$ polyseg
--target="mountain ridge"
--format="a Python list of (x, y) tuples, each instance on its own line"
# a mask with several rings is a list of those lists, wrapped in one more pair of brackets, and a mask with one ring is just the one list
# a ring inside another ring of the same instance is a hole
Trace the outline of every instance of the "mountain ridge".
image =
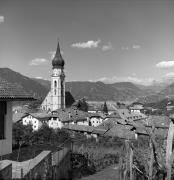
[[(167, 96), (173, 97), (174, 93), (174, 83), (173, 83), (161, 90), (161, 89), (158, 90), (158, 86), (155, 87), (137, 85), (130, 82), (118, 82), (111, 84), (106, 84), (102, 82), (98, 81), (99, 82), (81, 81), (72, 81), (70, 82), (66, 82), (66, 91), (69, 91), (76, 100), (84, 97), (88, 100), (93, 101), (123, 101), (128, 100), (132, 101), (132, 100), (136, 101), (143, 98), (149, 99), (150, 103), (154, 98), (154, 101), (158, 101)], [(28, 92), (32, 93), (36, 97), (43, 99), (47, 94), (50, 89), (50, 86), (51, 82), (47, 80), (32, 78), (30, 78), (12, 70), (8, 68), (0, 68), (0, 76), (10, 82), (22, 87)]]

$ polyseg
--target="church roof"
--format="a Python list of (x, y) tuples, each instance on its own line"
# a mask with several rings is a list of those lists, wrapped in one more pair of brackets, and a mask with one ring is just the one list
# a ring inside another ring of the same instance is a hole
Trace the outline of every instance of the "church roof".
[(58, 43), (56, 53), (52, 61), (52, 64), (53, 68), (63, 68), (65, 63), (62, 57), (60, 50), (59, 41)]

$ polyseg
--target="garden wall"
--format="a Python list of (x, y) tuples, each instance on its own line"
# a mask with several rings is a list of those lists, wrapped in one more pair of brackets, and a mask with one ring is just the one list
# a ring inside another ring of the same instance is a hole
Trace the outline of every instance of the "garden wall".
[(7, 180), (12, 179), (12, 166), (11, 162), (4, 160), (5, 161), (0, 161), (0, 179), (2, 179)]

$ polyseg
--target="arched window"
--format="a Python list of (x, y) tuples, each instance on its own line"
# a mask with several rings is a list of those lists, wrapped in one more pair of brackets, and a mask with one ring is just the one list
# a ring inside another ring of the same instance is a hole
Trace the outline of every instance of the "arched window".
[(54, 81), (54, 86), (56, 89), (57, 85), (57, 81)]

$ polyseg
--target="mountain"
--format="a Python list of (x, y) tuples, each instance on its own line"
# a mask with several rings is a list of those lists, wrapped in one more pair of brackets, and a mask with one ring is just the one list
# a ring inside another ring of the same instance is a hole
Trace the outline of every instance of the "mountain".
[(93, 101), (117, 101), (132, 100), (137, 98), (138, 97), (143, 95), (143, 92), (133, 84), (129, 82), (116, 83), (112, 84), (105, 84), (102, 82), (81, 82), (75, 81), (77, 82), (67, 82), (66, 85), (66, 90), (70, 91), (75, 98), (75, 99), (79, 99), (83, 97), (84, 97), (88, 100)]
[(169, 85), (164, 89), (160, 92), (160, 94), (168, 98), (174, 98), (174, 83), (173, 83)]
[(164, 88), (158, 92), (157, 90), (157, 92), (153, 94), (147, 95), (144, 97), (140, 97), (139, 100), (140, 102), (145, 103), (149, 103), (160, 102), (164, 100), (165, 99), (170, 99), (168, 100), (174, 99), (174, 83), (173, 83), (169, 85)]
[(35, 78), (33, 78), (31, 79), (37, 82), (46, 88), (48, 92), (50, 90), (51, 82), (47, 80)]
[[(148, 86), (136, 85), (130, 82), (121, 82), (110, 84), (106, 84), (102, 82), (90, 82), (86, 81), (82, 82), (78, 81), (75, 81), (71, 82), (66, 82), (66, 91), (69, 91), (76, 100), (81, 98), (86, 97), (87, 100), (92, 101), (126, 101), (124, 100), (130, 101), (139, 99), (142, 102), (152, 102), (159, 101), (169, 96), (170, 97), (174, 95), (174, 83), (168, 86), (161, 91), (160, 87), (163, 88), (160, 86), (155, 85), (151, 86)], [(50, 89), (50, 81), (41, 79), (30, 78), (23, 75), (8, 68), (0, 68), (0, 77), (8, 81), (24, 88), (25, 92), (29, 92), (36, 96), (34, 97), (44, 98), (47, 94)]]
[(144, 91), (146, 95), (150, 95), (159, 93), (161, 91), (166, 87), (168, 86), (165, 84), (159, 83), (157, 84), (156, 82), (155, 84), (147, 85), (149, 86), (138, 84), (136, 84), (137, 87)]
[(44, 86), (32, 79), (23, 75), (8, 68), (0, 68), (0, 77), (6, 80), (6, 81), (10, 82), (14, 84), (18, 87), (22, 87), (25, 91), (33, 94), (36, 98), (40, 98), (45, 97), (48, 91)]
[[(131, 100), (135, 99), (140, 96), (144, 95), (144, 91), (143, 91), (136, 86), (132, 83), (128, 82), (122, 82), (111, 84), (106, 84), (102, 82), (98, 82), (80, 81), (75, 81), (71, 82), (66, 82), (66, 91), (72, 92), (71, 93), (75, 99), (79, 99), (84, 97), (89, 100), (94, 101), (106, 101), (110, 100), (112, 101)], [(40, 79), (34, 79), (38, 82), (47, 88), (50, 88), (50, 81), (48, 81)]]

